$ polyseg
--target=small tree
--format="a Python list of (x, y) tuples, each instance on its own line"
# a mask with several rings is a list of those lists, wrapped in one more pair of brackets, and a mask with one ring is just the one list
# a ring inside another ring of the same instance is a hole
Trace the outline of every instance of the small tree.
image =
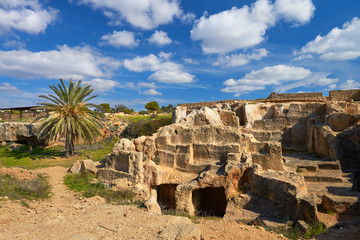
[(162, 110), (165, 112), (171, 112), (175, 109), (174, 108), (172, 104), (167, 105), (169, 106), (162, 106), (161, 109)]
[(89, 108), (96, 108), (96, 105), (87, 102), (89, 101), (98, 95), (89, 95), (94, 91), (89, 84), (81, 85), (81, 81), (74, 83), (70, 78), (69, 86), (65, 85), (62, 79), (60, 79), (61, 84), (54, 86), (49, 86), (56, 94), (42, 95), (38, 96), (52, 102), (40, 103), (42, 109), (44, 109), (50, 112), (48, 116), (43, 116), (36, 119), (36, 120), (45, 119), (40, 125), (37, 132), (43, 139), (47, 137), (51, 140), (54, 139), (65, 139), (65, 155), (66, 157), (74, 155), (74, 144), (81, 139), (90, 143), (96, 140), (96, 137), (102, 135), (98, 129), (102, 127), (101, 120), (103, 116), (100, 112), (90, 110)]
[(151, 101), (153, 102), (148, 102), (145, 106), (146, 109), (150, 111), (156, 111), (160, 109), (159, 106), (159, 104), (155, 101)]
[(121, 104), (115, 104), (114, 111), (115, 112), (117, 113), (122, 112), (127, 109), (128, 109), (125, 105)]
[(110, 113), (111, 111), (111, 109), (109, 103), (101, 103), (103, 104), (99, 104), (96, 108), (97, 110), (103, 113)]

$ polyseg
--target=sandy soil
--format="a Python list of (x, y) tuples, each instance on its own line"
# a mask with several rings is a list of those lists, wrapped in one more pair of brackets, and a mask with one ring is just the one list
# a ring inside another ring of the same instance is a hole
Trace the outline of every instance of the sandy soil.
[[(52, 167), (35, 170), (34, 172), (45, 174), (49, 176), (49, 181), (52, 187), (52, 195), (50, 199), (41, 201), (29, 201), (29, 208), (26, 208), (17, 201), (0, 201), (0, 240), (21, 239), (39, 239), (79, 240), (112, 239), (158, 239), (158, 234), (167, 224), (171, 224), (177, 217), (169, 216), (157, 216), (140, 209), (136, 206), (121, 206), (106, 204), (101, 198), (97, 197), (86, 199), (79, 198), (63, 184), (63, 178), (66, 173), (66, 169), (62, 167)], [(202, 219), (198, 225), (201, 230), (201, 239), (205, 240), (212, 239), (257, 239), (261, 240), (270, 239), (285, 239), (281, 236), (270, 232), (265, 231), (262, 227), (258, 228), (237, 223), (233, 221), (223, 219), (217, 220), (212, 220)]]

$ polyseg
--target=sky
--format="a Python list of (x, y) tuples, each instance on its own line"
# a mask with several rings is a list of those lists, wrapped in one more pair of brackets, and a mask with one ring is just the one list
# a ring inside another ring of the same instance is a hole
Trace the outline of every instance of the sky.
[(59, 78), (66, 80), (82, 80), (84, 84), (90, 84), (98, 96), (92, 102), (97, 103), (123, 104), (136, 110), (142, 110), (147, 102), (156, 101), (161, 105), (232, 99), (249, 99), (266, 98), (271, 93), (324, 92), (325, 97), (330, 90), (360, 88), (360, 0), (352, 0), (181, 0), (0, 0), (0, 107), (10, 107), (31, 106), (44, 101), (39, 95), (52, 93), (49, 86), (59, 84)]

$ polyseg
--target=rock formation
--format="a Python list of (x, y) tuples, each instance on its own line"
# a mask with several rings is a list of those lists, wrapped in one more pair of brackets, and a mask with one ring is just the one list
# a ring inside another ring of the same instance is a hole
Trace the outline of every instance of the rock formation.
[(47, 140), (43, 140), (39, 138), (36, 134), (36, 124), (17, 122), (3, 122), (5, 123), (0, 123), (0, 142), (23, 142), (27, 144), (32, 146), (45, 145), (47, 144)]
[[(135, 189), (144, 199), (157, 200), (162, 210), (173, 210), (191, 215), (209, 215), (236, 218), (240, 221), (250, 222), (249, 216), (265, 219), (304, 220), (309, 223), (318, 221), (318, 206), (338, 213), (359, 214), (360, 139), (360, 103), (352, 101), (331, 101), (322, 95), (317, 99), (309, 100), (310, 93), (298, 102), (294, 100), (299, 94), (289, 96), (272, 94), (274, 101), (270, 99), (262, 101), (229, 101), (178, 106), (173, 113), (173, 124), (160, 128), (158, 132), (151, 136), (143, 136), (133, 140), (121, 139), (115, 144), (112, 153), (108, 155), (102, 168), (97, 171), (97, 177), (104, 180), (116, 182), (123, 182)], [(352, 92), (345, 96), (358, 96)], [(334, 92), (334, 96), (339, 96), (339, 92)], [(256, 212), (251, 215), (247, 210)]]

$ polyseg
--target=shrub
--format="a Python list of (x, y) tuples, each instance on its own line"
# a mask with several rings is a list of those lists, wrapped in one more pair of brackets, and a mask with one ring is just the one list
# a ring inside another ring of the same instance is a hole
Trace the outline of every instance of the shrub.
[(161, 127), (172, 124), (172, 118), (160, 118), (162, 119), (157, 119), (147, 122), (143, 120), (129, 124), (128, 126), (123, 133), (123, 136), (129, 138), (136, 138), (142, 136), (150, 136), (154, 133)]
[(44, 199), (49, 197), (50, 191), (50, 186), (47, 181), (46, 178), (39, 174), (37, 178), (30, 180), (25, 179), (21, 180), (9, 175), (0, 175), (0, 196), (7, 196), (11, 199)]
[(108, 189), (109, 186), (104, 185), (101, 181), (96, 180), (95, 175), (87, 172), (82, 172), (84, 173), (73, 174), (65, 176), (64, 181), (65, 185), (69, 187), (70, 189), (81, 193), (81, 195), (87, 198), (95, 196), (100, 196), (106, 199), (107, 203), (126, 204), (133, 204), (135, 195), (132, 191), (128, 190), (120, 191), (116, 191)]

